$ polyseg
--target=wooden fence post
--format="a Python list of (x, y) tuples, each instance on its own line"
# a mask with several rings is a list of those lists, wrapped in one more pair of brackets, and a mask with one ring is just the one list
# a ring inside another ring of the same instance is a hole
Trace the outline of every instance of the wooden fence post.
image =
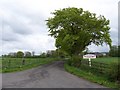
[(25, 59), (22, 60), (22, 65), (25, 65)]
[(91, 58), (89, 58), (89, 65), (91, 68)]
[(8, 67), (10, 67), (11, 61), (10, 59), (8, 62)]
[(100, 63), (100, 72), (102, 75), (103, 72), (103, 70), (102, 67), (103, 69), (102, 65), (104, 64)]

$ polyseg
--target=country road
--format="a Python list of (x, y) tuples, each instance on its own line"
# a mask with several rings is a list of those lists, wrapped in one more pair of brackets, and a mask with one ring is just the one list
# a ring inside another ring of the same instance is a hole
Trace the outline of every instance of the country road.
[(73, 75), (65, 71), (63, 67), (64, 62), (62, 61), (57, 61), (50, 64), (46, 65), (45, 65), (35, 68), (32, 69), (19, 72), (10, 73), (2, 74), (2, 88), (106, 88), (102, 86), (94, 83), (92, 83), (88, 81)]

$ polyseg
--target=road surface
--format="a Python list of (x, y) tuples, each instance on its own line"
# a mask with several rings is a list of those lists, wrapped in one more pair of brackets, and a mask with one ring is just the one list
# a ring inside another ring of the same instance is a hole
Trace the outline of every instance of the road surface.
[(32, 69), (19, 72), (9, 73), (2, 74), (2, 79), (3, 79), (2, 83), (2, 87), (5, 88), (106, 88), (102, 86), (95, 83), (90, 82), (81, 78), (79, 78), (76, 76), (69, 73), (65, 71), (63, 66), (64, 62), (62, 61), (57, 61), (50, 64), (46, 65), (45, 65), (35, 68)]

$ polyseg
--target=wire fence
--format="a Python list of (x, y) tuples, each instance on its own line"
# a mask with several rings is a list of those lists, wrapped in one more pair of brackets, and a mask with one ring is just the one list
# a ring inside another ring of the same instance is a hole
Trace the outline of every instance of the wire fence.
[(44, 59), (38, 58), (31, 58), (33, 59), (29, 58), (3, 58), (2, 61), (2, 66), (0, 68), (2, 68), (2, 70), (7, 69), (20, 68), (27, 66), (36, 65), (40, 65), (45, 63), (51, 61), (51, 59), (46, 59), (42, 58)]
[(115, 62), (117, 63), (108, 63), (110, 64), (104, 63), (93, 61), (91, 62), (91, 66), (89, 66), (89, 61), (87, 60), (82, 60), (81, 65), (79, 68), (83, 70), (85, 70), (92, 73), (97, 75), (104, 76), (107, 78), (109, 79), (107, 80), (114, 81), (118, 81), (120, 84), (120, 63)]
[(86, 70), (87, 70), (91, 72), (96, 73), (102, 75), (100, 74), (105, 75), (108, 73), (109, 73), (109, 72), (111, 69), (109, 64), (98, 62), (93, 61), (91, 62), (91, 66), (89, 66), (89, 61), (87, 60), (82, 60), (80, 68)]

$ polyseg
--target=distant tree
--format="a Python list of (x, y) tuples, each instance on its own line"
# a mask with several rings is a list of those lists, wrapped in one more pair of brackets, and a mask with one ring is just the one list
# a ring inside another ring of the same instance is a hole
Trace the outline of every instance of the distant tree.
[(17, 53), (15, 52), (11, 52), (7, 55), (10, 57), (16, 57), (17, 55)]
[(120, 44), (118, 47), (118, 57), (120, 57)]
[(56, 50), (48, 50), (46, 54), (48, 58), (49, 57), (57, 57), (57, 54)]
[(114, 57), (118, 57), (118, 46), (117, 45), (113, 45), (110, 50), (109, 53), (110, 56)]
[(58, 57), (62, 58), (67, 57), (67, 54), (63, 51), (60, 49), (56, 49), (56, 53)]
[(35, 56), (35, 52), (33, 50), (32, 52), (32, 56)]
[(9, 56), (5, 54), (3, 55), (2, 56), (2, 57), (6, 57)]
[(40, 56), (41, 58), (45, 58), (46, 57), (46, 53), (42, 52), (44, 53), (41, 53)]
[(77, 56), (84, 51), (86, 47), (92, 43), (96, 45), (102, 45), (104, 43), (108, 44), (111, 48), (111, 42), (112, 42), (110, 38), (109, 29), (110, 29), (109, 24), (109, 20), (108, 20), (103, 16), (96, 16), (96, 14), (94, 13), (90, 13), (89, 11), (85, 11), (81, 8), (76, 8), (72, 7), (74, 8), (66, 8), (58, 10), (57, 10), (51, 14), (55, 15), (52, 17), (45, 21), (47, 21), (47, 25), (49, 29), (49, 35), (53, 36), (55, 39), (56, 40), (55, 45), (58, 49), (60, 49), (65, 52), (72, 57), (75, 56)]
[(27, 51), (29, 52), (25, 52), (25, 57), (31, 57), (31, 52)]
[(18, 51), (17, 53), (17, 57), (20, 58), (21, 58), (25, 55), (24, 54), (22, 51)]
[(48, 50), (46, 54), (47, 57), (50, 57), (52, 54), (50, 50)]

